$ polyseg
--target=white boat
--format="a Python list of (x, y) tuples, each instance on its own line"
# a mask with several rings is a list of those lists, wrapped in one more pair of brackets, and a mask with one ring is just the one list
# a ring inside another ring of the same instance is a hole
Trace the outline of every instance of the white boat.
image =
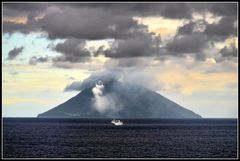
[(119, 120), (115, 120), (115, 119), (111, 121), (111, 123), (117, 126), (122, 125), (123, 125), (123, 122)]

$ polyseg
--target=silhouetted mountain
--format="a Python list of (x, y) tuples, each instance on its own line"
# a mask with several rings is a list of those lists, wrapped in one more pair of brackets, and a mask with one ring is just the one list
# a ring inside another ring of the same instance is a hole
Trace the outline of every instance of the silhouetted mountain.
[(95, 98), (92, 89), (98, 79), (95, 79), (95, 82), (90, 83), (87, 88), (84, 89), (78, 94), (74, 97), (52, 109), (48, 111), (38, 115), (38, 117), (68, 117), (91, 118), (201, 118), (201, 116), (191, 111), (186, 109), (166, 98), (161, 95), (142, 86), (125, 83), (120, 82), (114, 79), (103, 79), (104, 91), (102, 97), (106, 97), (111, 103), (106, 111), (102, 113), (96, 110), (94, 102)]

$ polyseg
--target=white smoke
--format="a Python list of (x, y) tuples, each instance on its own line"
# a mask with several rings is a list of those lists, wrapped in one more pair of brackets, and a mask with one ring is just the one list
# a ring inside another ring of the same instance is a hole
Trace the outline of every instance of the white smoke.
[[(104, 93), (105, 88), (102, 82), (100, 80), (92, 89), (92, 90), (94, 97), (94, 102), (93, 107), (99, 112), (103, 114), (104, 113), (114, 114), (114, 113), (118, 112), (121, 108), (120, 103), (116, 103), (118, 102), (116, 97), (112, 94), (111, 93), (105, 94)], [(117, 104), (119, 105), (116, 105)]]
[(96, 85), (92, 90), (92, 91), (95, 96), (95, 97), (99, 97), (103, 95), (104, 85), (100, 82), (97, 84)]
[(109, 102), (107, 98), (108, 97), (103, 96), (104, 88), (104, 86), (100, 80), (92, 90), (93, 93), (95, 98), (94, 102), (94, 106), (97, 111), (101, 113), (105, 113), (109, 106)]

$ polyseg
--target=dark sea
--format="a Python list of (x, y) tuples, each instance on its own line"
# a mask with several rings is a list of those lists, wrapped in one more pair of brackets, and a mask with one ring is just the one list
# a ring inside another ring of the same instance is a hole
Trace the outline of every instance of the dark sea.
[(115, 126), (110, 123), (112, 119), (56, 119), (34, 118), (3, 118), (3, 158), (237, 158), (237, 119), (122, 119), (124, 126)]

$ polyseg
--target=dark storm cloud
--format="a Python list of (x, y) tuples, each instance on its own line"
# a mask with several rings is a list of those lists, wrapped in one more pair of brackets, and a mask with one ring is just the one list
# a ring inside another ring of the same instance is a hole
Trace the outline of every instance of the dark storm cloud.
[(44, 10), (47, 6), (49, 4), (45, 3), (20, 3), (14, 2), (16, 3), (3, 3), (4, 10), (5, 9), (11, 9), (17, 11), (26, 11), (24, 12), (31, 11), (39, 11), (37, 10), (41, 11)]
[(182, 25), (184, 26), (179, 27), (178, 32), (178, 34), (183, 35), (188, 34), (192, 34), (194, 29), (195, 23), (191, 21), (189, 23)]
[(40, 3), (3, 3), (3, 12), (4, 18), (8, 18), (10, 19), (13, 17), (25, 17), (27, 18), (27, 22), (25, 23), (19, 23), (12, 21), (4, 20), (3, 23), (3, 32), (5, 33), (9, 33), (20, 32), (26, 34), (30, 33), (31, 31), (35, 31), (40, 29), (40, 27), (35, 19), (38, 16), (44, 12), (47, 8), (48, 4)]
[(178, 28), (177, 33), (177, 35), (190, 35), (194, 33), (194, 34), (198, 33), (196, 34), (204, 34), (202, 33), (205, 29), (207, 24), (207, 22), (203, 20), (199, 20), (195, 21), (190, 21), (187, 23), (186, 23)]
[[(220, 50), (218, 56), (217, 54), (215, 58), (218, 63), (225, 62), (223, 61), (228, 61), (228, 62), (233, 64), (233, 62), (237, 63), (238, 49), (233, 45), (229, 46), (225, 46)], [(231, 67), (230, 70), (231, 70), (235, 67), (231, 68), (233, 67), (227, 64), (224, 64), (224, 67), (227, 68)]]
[(162, 16), (168, 18), (182, 19), (183, 18), (190, 18), (191, 16), (190, 11), (186, 4), (183, 3), (179, 4), (163, 4), (157, 3), (159, 4), (77, 4), (73, 4), (65, 6), (62, 4), (58, 5), (63, 7), (64, 12), (60, 13), (51, 13), (45, 16), (39, 20), (39, 24), (43, 30), (47, 32), (50, 39), (61, 38), (67, 38), (71, 37), (94, 40), (95, 39), (102, 39), (109, 38), (122, 39), (128, 37), (135, 34), (144, 25), (139, 25), (136, 20), (133, 19), (134, 16)]
[(111, 12), (112, 14), (117, 15), (119, 14), (127, 16), (162, 16), (166, 18), (175, 19), (186, 19), (191, 18), (191, 13), (192, 11), (190, 7), (187, 3), (124, 3), (94, 3), (96, 4), (86, 3), (82, 4), (80, 3), (74, 4), (76, 3), (73, 3), (66, 6), (62, 5), (64, 4), (60, 4), (58, 5), (64, 8), (70, 7), (77, 8), (90, 8), (107, 10)]
[[(134, 3), (126, 4), (85, 4), (81, 3), (59, 4), (37, 4), (31, 3), (27, 4), (21, 3), (17, 3), (15, 4), (5, 4), (4, 9), (5, 9), (4, 16), (9, 16), (9, 14), (17, 16), (23, 15), (27, 16), (31, 15), (35, 15), (34, 18), (39, 15), (39, 11), (44, 12), (49, 7), (54, 7), (61, 8), (62, 12), (49, 13), (42, 18), (38, 20), (37, 24), (37, 28), (47, 32), (50, 39), (61, 38), (72, 38), (70, 37), (89, 39), (120, 38), (122, 38), (132, 34), (132, 30), (136, 30), (139, 26), (135, 20), (133, 20), (133, 16), (155, 16), (159, 15), (167, 18), (175, 18), (177, 19), (188, 18), (192, 17), (190, 11), (186, 4), (182, 3), (179, 4), (175, 3), (166, 4), (162, 3), (152, 4), (138, 4)], [(4, 24), (5, 28), (4, 32), (12, 32), (16, 31), (28, 33), (36, 28), (32, 28), (32, 23), (22, 24), (18, 24), (11, 22)]]
[(87, 9), (86, 8), (77, 10), (75, 9), (70, 10), (60, 13), (55, 13), (49, 14), (39, 20), (39, 24), (43, 30), (47, 32), (50, 39), (61, 38), (75, 38), (95, 40), (95, 39), (118, 38), (123, 38), (131, 35), (135, 33), (135, 30), (138, 31), (138, 28), (142, 28), (142, 25), (138, 25), (137, 22), (130, 17), (126, 16), (118, 15), (113, 14), (107, 10), (105, 11), (101, 9)]
[(211, 12), (217, 15), (222, 16), (232, 16), (236, 18), (237, 14), (237, 4), (236, 2), (234, 3), (217, 3), (211, 6), (210, 11)]
[(40, 3), (3, 3), (3, 15), (6, 17), (24, 16), (29, 16), (27, 15), (35, 13), (40, 13), (44, 11), (47, 8), (48, 4)]
[(218, 23), (214, 23), (210, 24), (203, 20), (194, 21), (190, 21), (180, 27), (179, 28), (177, 33), (179, 34), (177, 35), (184, 35), (188, 34), (189, 35), (195, 33), (197, 33), (205, 35), (209, 37), (209, 39), (213, 40), (224, 40), (232, 36), (237, 36), (236, 31), (237, 33), (237, 27), (235, 24), (236, 19), (234, 19), (230, 17), (223, 17)]
[(129, 57), (140, 57), (157, 55), (159, 53), (161, 40), (157, 37), (153, 37), (153, 35), (152, 35), (148, 33), (144, 34), (140, 34), (132, 38), (129, 38), (125, 40), (122, 40), (116, 41), (115, 46), (114, 44), (111, 48), (104, 51), (104, 55), (108, 57), (114, 58)]
[(189, 9), (190, 7), (193, 12), (203, 13), (210, 12), (217, 16), (232, 16), (236, 17), (237, 15), (237, 2), (232, 2), (226, 3), (228, 2), (222, 3), (221, 2), (215, 3), (207, 2), (205, 3), (188, 3)]
[(191, 11), (188, 5), (184, 3), (170, 3), (168, 4), (163, 4), (162, 8), (161, 6), (160, 9), (160, 13), (163, 17), (175, 19), (187, 19), (191, 18)]
[[(55, 7), (59, 8), (65, 12), (62, 13), (66, 13), (66, 17), (72, 16), (71, 11), (75, 10), (79, 11), (79, 16), (82, 18), (80, 14), (82, 11), (87, 10), (99, 11), (104, 12), (110, 15), (110, 16), (114, 15), (113, 17), (117, 15), (123, 15), (124, 17), (143, 16), (162, 16), (166, 18), (181, 19), (191, 19), (192, 12), (195, 11), (200, 12), (204, 12), (209, 11), (217, 15), (224, 16), (236, 16), (237, 12), (237, 7), (236, 3), (124, 3), (81, 3), (3, 3), (3, 12), (4, 16), (16, 16), (26, 15), (30, 13), (37, 13), (45, 11), (50, 7)], [(91, 17), (91, 13), (89, 16)]]
[(166, 47), (168, 51), (175, 53), (177, 57), (177, 54), (186, 53), (197, 53), (201, 51), (207, 46), (207, 43), (208, 41), (206, 36), (201, 34), (190, 34), (192, 35), (179, 36), (175, 37), (173, 41), (169, 43), (168, 43)]
[(15, 32), (20, 32), (26, 34), (31, 33), (29, 32), (40, 30), (40, 28), (39, 28), (36, 20), (35, 19), (36, 14), (34, 13), (32, 13), (27, 16), (27, 20), (26, 23), (19, 23), (11, 21), (3, 21), (3, 32), (6, 33), (7, 33), (11, 34)]
[[(237, 3), (45, 3), (17, 3), (13, 4), (4, 4), (4, 8), (3, 13), (4, 17), (11, 17), (24, 16), (28, 18), (25, 24), (7, 21), (3, 22), (3, 29), (4, 33), (12, 33), (18, 31), (26, 34), (35, 31), (42, 31), (47, 33), (49, 39), (66, 39), (66, 41), (50, 48), (62, 54), (52, 59), (54, 65), (58, 67), (71, 68), (71, 64), (65, 63), (75, 63), (89, 61), (92, 56), (104, 55), (111, 58), (124, 59), (129, 58), (132, 60), (125, 63), (119, 63), (128, 66), (139, 63), (130, 58), (157, 56), (161, 58), (167, 55), (174, 56), (184, 56), (187, 54), (193, 54), (197, 60), (203, 60), (204, 57), (203, 50), (211, 43), (218, 41), (223, 41), (230, 37), (237, 36), (237, 28), (236, 24), (237, 7)], [(174, 39), (166, 44), (164, 47), (160, 47), (160, 38), (153, 37), (153, 33), (149, 33), (147, 26), (138, 24), (137, 20), (132, 17), (138, 17), (159, 16), (170, 19), (182, 19), (185, 23), (177, 31)], [(108, 49), (101, 47), (91, 55), (90, 51), (85, 48), (85, 41), (90, 40), (100, 40), (109, 38), (114, 40), (113, 45)], [(210, 12), (217, 16), (221, 16), (221, 20), (217, 23), (210, 24), (203, 20), (196, 20), (191, 16), (195, 12), (205, 15), (205, 13)], [(35, 57), (29, 63), (36, 64), (39, 58)], [(226, 48), (222, 53), (230, 53)], [(222, 59), (226, 58), (223, 54)], [(43, 17), (39, 18), (40, 14)]]
[(224, 57), (237, 57), (237, 48), (234, 46), (232, 46), (228, 47), (226, 46), (220, 50), (221, 55)]
[[(196, 60), (205, 60), (205, 59), (210, 53), (203, 52), (209, 47), (212, 46), (218, 41), (222, 42), (226, 40), (226, 39), (234, 36), (238, 36), (236, 34), (237, 29), (234, 23), (235, 23), (235, 19), (234, 18), (230, 16), (231, 17), (222, 17), (218, 23), (214, 23), (210, 24), (204, 20), (190, 21), (179, 27), (176, 35), (175, 38), (166, 45), (166, 51), (169, 55), (180, 56), (184, 56), (187, 54), (191, 54), (194, 56)], [(229, 59), (221, 55), (221, 57), (216, 60), (218, 60)]]
[(53, 61), (56, 62), (61, 61), (78, 62), (87, 61), (91, 56), (90, 52), (85, 48), (85, 40), (75, 39), (68, 39), (62, 43), (58, 43), (55, 48), (56, 51), (62, 54), (63, 55), (54, 58)]
[(3, 32), (6, 33), (12, 34), (12, 33), (16, 32), (20, 32), (24, 34), (28, 34), (33, 31), (36, 31), (37, 30), (37, 26), (34, 24), (26, 23), (28, 24), (21, 23), (17, 23), (8, 21), (4, 21), (6, 22), (3, 22)]
[(200, 33), (209, 37), (207, 38), (212, 41), (223, 41), (228, 38), (232, 36), (237, 36), (237, 25), (236, 27), (237, 20), (236, 15), (237, 17), (237, 4), (235, 3), (208, 3), (206, 4), (189, 4), (193, 7), (191, 8), (196, 11), (201, 13), (202, 12), (207, 13), (205, 12), (210, 12), (217, 16), (221, 16), (221, 18), (219, 22), (210, 24), (203, 20), (199, 21), (200, 20), (193, 22), (191, 21), (184, 25), (179, 28), (178, 33), (179, 34), (190, 34), (194, 33), (196, 28), (201, 28), (203, 29)]
[[(183, 3), (150, 3), (148, 4), (141, 3), (137, 4), (124, 4), (126, 5), (122, 8), (126, 8), (127, 9), (126, 13), (131, 14), (135, 16), (161, 16), (166, 18), (175, 19), (187, 19), (191, 18), (191, 10), (188, 5), (189, 4)], [(117, 4), (115, 5), (116, 9), (118, 7)]]
[[(140, 26), (133, 18), (135, 16), (161, 16), (166, 18), (181, 19), (191, 19), (192, 12), (196, 11), (199, 12), (203, 11), (205, 12), (209, 11), (217, 15), (224, 16), (236, 16), (236, 4), (232, 3), (205, 3), (207, 4), (199, 3), (124, 3), (93, 3), (95, 4), (87, 3), (51, 3), (47, 4), (41, 3), (11, 3), (7, 4), (4, 4), (4, 16), (7, 16), (11, 13), (17, 17), (23, 13), (29, 17), (32, 15), (38, 16), (39, 12), (44, 12), (50, 7), (60, 8), (61, 12), (50, 12), (38, 21), (34, 28), (32, 23), (22, 24), (18, 24), (11, 22), (4, 23), (4, 32), (10, 32), (19, 31), (25, 33), (36, 29), (37, 28), (47, 32), (50, 39), (63, 38), (68, 38), (95, 39), (100, 39), (111, 38), (120, 39), (128, 37), (135, 33), (133, 30), (137, 31)], [(229, 31), (224, 31), (215, 25), (207, 25), (206, 34), (214, 35), (223, 34), (229, 35)], [(228, 18), (228, 22), (224, 17), (224, 21), (218, 25), (227, 30), (232, 31), (232, 23)], [(191, 27), (190, 24), (184, 28)], [(8, 10), (10, 10), (8, 14)], [(20, 13), (13, 13), (18, 12)]]
[[(54, 59), (54, 62), (61, 61), (67, 61), (74, 62), (87, 61), (90, 55), (89, 51), (88, 51), (82, 47), (77, 47), (77, 45), (82, 43), (79, 39), (87, 39), (93, 40), (97, 39), (114, 38), (115, 42), (113, 46), (110, 47), (110, 49), (104, 50), (102, 46), (94, 53), (94, 57), (95, 56), (102, 54), (108, 57), (116, 58), (125, 57), (132, 57), (149, 56), (156, 55), (159, 48), (160, 38), (153, 38), (153, 34), (148, 32), (146, 26), (137, 24), (137, 22), (128, 16), (117, 15), (113, 16), (109, 11), (104, 11), (102, 8), (94, 9), (72, 10), (68, 11), (61, 14), (51, 14), (46, 16), (39, 21), (43, 28), (48, 31), (48, 36), (51, 38), (69, 38), (64, 44), (60, 44), (56, 46), (55, 50), (63, 54), (65, 57), (59, 57)], [(56, 25), (60, 23), (61, 25)], [(80, 38), (78, 39), (73, 39), (75, 38)]]
[(30, 58), (29, 63), (31, 65), (36, 65), (38, 63), (42, 63), (46, 62), (50, 60), (49, 57), (38, 57), (34, 56)]
[(204, 33), (205, 34), (214, 39), (219, 40), (224, 40), (229, 37), (232, 36), (237, 36), (237, 26), (235, 26), (235, 23), (236, 19), (231, 17), (224, 17), (218, 22), (220, 23), (214, 24), (209, 24), (207, 25), (205, 30)]
[(24, 47), (23, 46), (18, 48), (16, 47), (13, 49), (9, 51), (7, 59), (9, 60), (13, 60), (14, 59), (23, 51)]
[(50, 7), (56, 7), (62, 9), (60, 10), (83, 9), (90, 8), (96, 10), (100, 9), (105, 11), (108, 10), (112, 13), (116, 14), (116, 15), (120, 13), (123, 14), (133, 16), (149, 16), (160, 15), (167, 18), (179, 19), (186, 18), (191, 18), (191, 7), (189, 4), (185, 3), (4, 3), (3, 5), (4, 11), (3, 9), (4, 16), (21, 16), (26, 15), (30, 12), (38, 12), (47, 10)]
[(22, 23), (18, 23), (7, 21), (9, 22), (3, 22), (3, 31), (4, 33), (8, 33), (21, 32), (26, 34), (29, 33), (29, 29), (27, 25)]

